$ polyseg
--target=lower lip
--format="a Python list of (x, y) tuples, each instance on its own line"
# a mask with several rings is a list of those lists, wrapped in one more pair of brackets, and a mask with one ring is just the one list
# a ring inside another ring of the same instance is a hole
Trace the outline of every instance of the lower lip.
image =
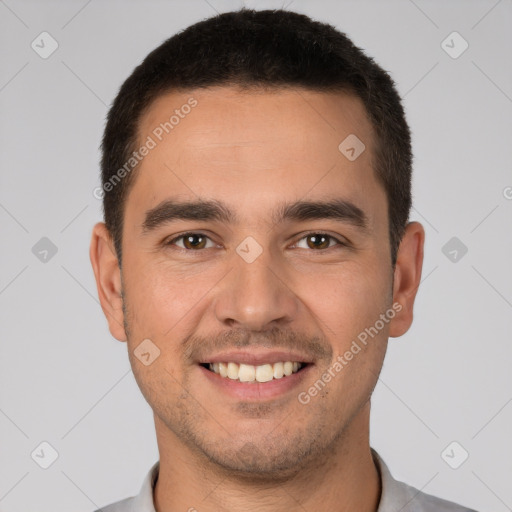
[(256, 401), (264, 399), (271, 399), (284, 394), (299, 386), (309, 372), (313, 364), (309, 364), (296, 373), (277, 379), (262, 383), (256, 381), (252, 382), (241, 382), (227, 377), (223, 377), (199, 365), (199, 368), (212, 385), (216, 386), (222, 391), (238, 399)]

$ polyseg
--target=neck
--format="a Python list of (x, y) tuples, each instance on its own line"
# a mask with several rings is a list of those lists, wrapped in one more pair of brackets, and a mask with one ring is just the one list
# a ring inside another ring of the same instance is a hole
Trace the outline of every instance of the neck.
[(160, 470), (154, 493), (155, 508), (157, 512), (174, 512), (178, 510), (208, 512), (246, 511), (279, 512), (302, 507), (306, 510), (318, 510), (318, 504), (322, 503), (322, 509), (343, 512), (357, 510), (363, 512), (373, 512), (377, 510), (381, 492), (380, 477), (371, 455), (369, 443), (369, 404), (368, 402), (326, 454), (322, 455), (322, 460), (314, 460), (287, 479), (263, 483), (226, 475), (220, 468), (202, 461), (176, 438), (161, 422), (155, 414), (155, 421), (160, 457)]

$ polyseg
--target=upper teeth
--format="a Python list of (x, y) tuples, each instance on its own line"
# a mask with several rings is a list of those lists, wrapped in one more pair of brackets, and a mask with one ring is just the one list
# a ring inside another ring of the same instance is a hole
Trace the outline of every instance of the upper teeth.
[(238, 380), (241, 382), (252, 382), (256, 381), (261, 383), (270, 381), (273, 379), (279, 379), (297, 372), (303, 365), (298, 362), (277, 362), (273, 364), (265, 364), (256, 366), (245, 364), (238, 364), (233, 362), (225, 363), (209, 363), (209, 369), (222, 377), (227, 377), (234, 380)]

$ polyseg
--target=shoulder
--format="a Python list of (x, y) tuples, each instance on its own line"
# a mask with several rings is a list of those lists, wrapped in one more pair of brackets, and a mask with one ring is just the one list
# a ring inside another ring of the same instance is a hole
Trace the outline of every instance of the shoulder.
[(138, 495), (136, 496), (129, 497), (102, 507), (93, 512), (155, 512), (153, 497), (154, 486), (158, 477), (159, 469), (159, 461), (156, 461), (146, 474)]
[(94, 511), (95, 512), (132, 512), (134, 499), (133, 497), (129, 497), (131, 498), (126, 498), (120, 501), (112, 503)]
[(395, 512), (399, 510), (402, 512), (476, 512), (476, 511), (455, 503), (423, 492), (403, 482), (394, 479), (389, 469), (383, 460), (375, 450), (371, 449), (374, 461), (380, 473), (382, 487), (380, 503), (377, 512)]
[(402, 505), (404, 507), (401, 512), (476, 512), (475, 510), (465, 507), (454, 502), (443, 499), (423, 492), (402, 482), (396, 481), (395, 480), (397, 487), (400, 487), (406, 498), (406, 502)]

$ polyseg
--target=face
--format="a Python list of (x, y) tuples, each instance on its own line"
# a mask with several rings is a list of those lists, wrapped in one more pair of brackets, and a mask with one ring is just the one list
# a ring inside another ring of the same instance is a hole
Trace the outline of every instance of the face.
[[(140, 163), (125, 205), (122, 251), (122, 308), (113, 306), (108, 319), (113, 336), (127, 342), (132, 369), (141, 391), (153, 409), (159, 438), (186, 448), (192, 456), (228, 470), (265, 475), (284, 474), (327, 454), (368, 404), (384, 359), (388, 336), (402, 334), (410, 322), (408, 304), (395, 305), (401, 287), (393, 294), (393, 280), (399, 284), (391, 266), (386, 193), (372, 170), (374, 134), (361, 102), (353, 96), (292, 90), (245, 92), (229, 87), (166, 94), (153, 103), (140, 122), (140, 145), (151, 139), (156, 143)], [(351, 151), (337, 148), (352, 133), (366, 146), (355, 160)], [(135, 355), (143, 339), (152, 352), (156, 346), (160, 354), (146, 366)], [(177, 109), (179, 119), (167, 133), (161, 127)], [(116, 293), (115, 278), (110, 292)]]

